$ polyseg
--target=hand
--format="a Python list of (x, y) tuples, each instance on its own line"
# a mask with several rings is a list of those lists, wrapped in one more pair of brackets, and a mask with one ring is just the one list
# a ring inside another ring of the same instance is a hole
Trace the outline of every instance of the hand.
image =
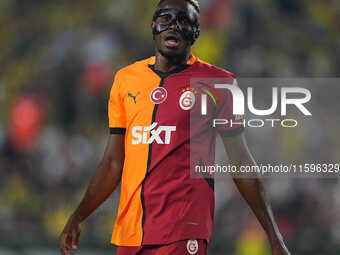
[(63, 255), (70, 255), (70, 248), (74, 249), (72, 250), (78, 250), (79, 238), (81, 231), (80, 225), (79, 227), (80, 222), (73, 217), (72, 216), (69, 220), (60, 236), (59, 241), (61, 253)]
[(272, 255), (290, 255), (290, 253), (287, 248), (282, 242), (281, 244), (280, 244), (273, 246), (272, 247)]

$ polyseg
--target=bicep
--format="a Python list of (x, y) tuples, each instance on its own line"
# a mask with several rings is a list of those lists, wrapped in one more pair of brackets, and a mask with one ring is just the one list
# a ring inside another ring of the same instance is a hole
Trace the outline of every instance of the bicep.
[(232, 164), (236, 164), (238, 165), (242, 163), (249, 163), (249, 161), (253, 161), (252, 157), (248, 148), (247, 143), (245, 137), (243, 133), (233, 136), (228, 136), (222, 137), (222, 140), (229, 159)]
[(111, 134), (108, 139), (104, 155), (103, 160), (102, 160), (104, 164), (108, 164), (110, 166), (110, 170), (119, 173), (121, 173), (123, 167), (125, 155), (124, 150), (124, 145), (125, 135), (123, 134)]

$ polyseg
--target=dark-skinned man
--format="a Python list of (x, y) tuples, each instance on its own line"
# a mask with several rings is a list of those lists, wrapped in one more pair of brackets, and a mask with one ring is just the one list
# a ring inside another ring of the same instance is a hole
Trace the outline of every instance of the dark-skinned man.
[[(191, 48), (199, 36), (199, 4), (194, 0), (161, 0), (158, 5), (154, 14), (151, 27), (155, 44), (155, 56), (135, 63), (116, 72), (114, 83), (111, 90), (108, 108), (110, 135), (104, 156), (96, 171), (80, 204), (69, 219), (60, 237), (61, 255), (68, 255), (71, 249), (77, 249), (80, 235), (80, 223), (105, 201), (121, 181), (121, 195), (118, 211), (111, 242), (117, 246), (117, 255), (182, 255), (189, 254), (206, 255), (213, 227), (214, 203), (214, 191), (212, 182), (204, 178), (193, 178), (190, 173), (190, 150), (197, 148), (210, 148), (206, 144), (214, 145), (214, 132), (201, 132), (201, 128), (206, 127), (207, 116), (201, 118), (191, 131), (190, 111), (194, 110), (195, 92), (190, 86), (192, 78), (213, 78), (229, 80), (235, 80), (235, 76), (231, 73), (206, 63), (191, 55)], [(234, 178), (236, 186), (251, 208), (266, 232), (271, 245), (273, 255), (289, 255), (265, 197), (262, 185), (258, 178)], [(242, 125), (226, 126), (215, 129), (221, 136), (231, 164), (237, 166), (255, 164), (246, 144)], [(231, 102), (226, 102), (213, 110), (219, 116), (229, 116), (233, 119)], [(213, 159), (212, 149), (205, 152), (208, 162)], [(222, 96), (225, 101), (229, 99)]]

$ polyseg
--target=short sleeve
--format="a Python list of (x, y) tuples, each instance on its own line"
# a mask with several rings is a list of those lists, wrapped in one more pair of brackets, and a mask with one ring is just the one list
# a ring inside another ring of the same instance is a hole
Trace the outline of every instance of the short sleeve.
[(121, 78), (122, 78), (119, 72), (117, 72), (115, 76), (113, 84), (110, 92), (110, 96), (108, 104), (108, 113), (109, 123), (110, 133), (113, 134), (125, 134), (126, 130), (126, 115), (125, 113), (123, 101), (121, 95), (121, 90), (122, 82)]
[[(221, 124), (220, 125), (216, 125), (217, 130), (222, 137), (228, 136), (232, 136), (237, 135), (243, 132), (244, 128), (244, 115), (234, 115), (233, 112), (233, 97), (231, 92), (227, 89), (220, 89), (221, 93), (223, 93), (223, 103), (217, 110), (216, 116), (215, 118), (219, 120)], [(232, 86), (238, 86), (237, 81), (234, 77)]]

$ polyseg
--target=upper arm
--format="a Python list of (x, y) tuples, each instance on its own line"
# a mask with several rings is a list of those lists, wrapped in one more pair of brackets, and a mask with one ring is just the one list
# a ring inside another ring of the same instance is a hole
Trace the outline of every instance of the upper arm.
[[(246, 142), (243, 132), (244, 130), (244, 115), (236, 115), (234, 112), (234, 99), (233, 95), (229, 89), (225, 90), (225, 89), (220, 93), (224, 104), (217, 108), (216, 115), (215, 117), (221, 121), (221, 124), (216, 124), (216, 129), (220, 135), (222, 139), (225, 149), (231, 162), (236, 164), (242, 161), (247, 160), (247, 158), (251, 157)], [(232, 80), (232, 86), (230, 80), (226, 81), (226, 84), (231, 88), (238, 87), (237, 82), (234, 76)]]
[(247, 164), (250, 162), (254, 162), (254, 161), (248, 148), (245, 137), (243, 133), (242, 133), (232, 136), (222, 136), (222, 140), (229, 159), (232, 164), (234, 164), (238, 165), (246, 163)]
[(118, 71), (114, 78), (114, 82), (113, 84), (110, 92), (110, 96), (108, 104), (108, 114), (110, 133), (113, 134), (125, 134), (126, 128), (126, 115), (124, 105), (124, 103), (121, 90), (122, 88), (122, 74)]
[(222, 136), (221, 135), (224, 146), (229, 158), (238, 158), (240, 154), (247, 150), (247, 145), (246, 147), (245, 141), (244, 134), (243, 133), (233, 136)]
[(108, 140), (103, 158), (102, 163), (106, 165), (107, 165), (111, 172), (115, 175), (121, 175), (124, 163), (125, 154), (124, 151), (124, 145), (125, 135), (121, 134), (111, 134), (108, 139)]
[(113, 170), (118, 169), (122, 170), (124, 162), (124, 145), (126, 126), (126, 115), (124, 105), (121, 94), (122, 80), (122, 74), (118, 71), (115, 76), (113, 84), (110, 92), (110, 96), (108, 104), (108, 114), (110, 133), (104, 155), (103, 160), (104, 163), (108, 163)]

